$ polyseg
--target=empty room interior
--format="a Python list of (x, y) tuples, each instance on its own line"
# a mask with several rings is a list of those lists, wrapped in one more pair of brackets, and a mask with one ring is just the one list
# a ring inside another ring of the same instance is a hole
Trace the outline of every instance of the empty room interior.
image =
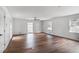
[(0, 6), (0, 53), (79, 53), (79, 6)]

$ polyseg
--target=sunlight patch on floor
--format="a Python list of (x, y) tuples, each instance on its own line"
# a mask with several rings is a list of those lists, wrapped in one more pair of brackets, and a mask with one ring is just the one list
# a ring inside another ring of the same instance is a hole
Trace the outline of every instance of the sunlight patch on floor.
[(27, 41), (26, 39), (27, 43), (26, 41), (27, 48), (34, 48), (35, 46), (35, 38), (34, 34), (28, 34), (26, 37)]
[(15, 36), (15, 38), (14, 36), (12, 40), (17, 40), (15, 41), (21, 40), (24, 38), (21, 36)]

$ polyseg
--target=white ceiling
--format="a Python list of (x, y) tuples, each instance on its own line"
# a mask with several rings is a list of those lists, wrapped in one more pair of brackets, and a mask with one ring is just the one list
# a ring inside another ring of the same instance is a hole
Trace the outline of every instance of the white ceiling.
[(62, 16), (69, 15), (77, 13), (79, 13), (79, 6), (7, 6), (8, 9), (12, 16), (18, 18), (27, 18), (25, 19), (36, 17), (42, 20), (44, 20), (54, 17)]

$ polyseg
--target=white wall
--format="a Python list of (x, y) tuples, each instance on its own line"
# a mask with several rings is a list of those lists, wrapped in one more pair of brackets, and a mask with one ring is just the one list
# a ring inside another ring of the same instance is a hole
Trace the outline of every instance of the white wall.
[[(52, 30), (48, 30), (49, 25), (50, 26), (50, 21), (52, 23), (52, 21), (48, 20), (44, 20), (43, 23), (42, 27), (43, 26), (42, 28), (44, 29), (42, 31), (49, 34), (53, 34), (53, 29), (53, 28), (52, 29)], [(51, 23), (52, 27), (51, 25), (52, 28), (53, 26)]]
[(3, 8), (5, 19), (4, 17), (5, 23), (5, 41), (4, 45), (6, 46), (4, 48), (5, 50), (8, 45), (12, 37), (12, 18), (7, 8), (5, 7), (1, 7)]
[(42, 32), (42, 21), (38, 20), (39, 21), (34, 21), (34, 32), (37, 33)]
[[(2, 19), (3, 23), (2, 21), (3, 25), (2, 26), (4, 27), (2, 32), (5, 32), (1, 35), (4, 36), (4, 40), (2, 37), (0, 40), (1, 44), (0, 42), (0, 52), (3, 52), (7, 47), (12, 37), (12, 18), (9, 13), (6, 7), (0, 7), (0, 22), (1, 22)], [(1, 17), (1, 15), (2, 15), (2, 16)], [(2, 23), (0, 23), (0, 24), (1, 24)]]
[(0, 34), (2, 34), (0, 37), (0, 52), (3, 52), (4, 48), (4, 41), (5, 37), (4, 28), (4, 12), (2, 8), (0, 6)]
[(41, 25), (42, 21), (37, 21), (24, 19), (14, 18), (13, 21), (13, 34), (26, 34), (27, 32), (27, 22), (33, 22), (34, 24), (34, 30), (33, 28), (34, 32), (39, 33), (37, 32), (42, 32), (42, 27), (41, 29), (42, 25), (42, 23)]
[(14, 18), (13, 21), (13, 34), (25, 34), (27, 29), (26, 28), (26, 23), (25, 19)]
[[(56, 35), (69, 38), (77, 40), (79, 40), (79, 33), (73, 33), (69, 32), (69, 20), (71, 20), (79, 18), (79, 14), (73, 14), (75, 15), (66, 16), (58, 17), (50, 19), (48, 20), (51, 21), (53, 23), (53, 27), (51, 28), (53, 28), (52, 32), (55, 36)], [(49, 21), (45, 21), (44, 24), (44, 30), (43, 31), (47, 32), (47, 30), (45, 29), (47, 26), (47, 22)]]

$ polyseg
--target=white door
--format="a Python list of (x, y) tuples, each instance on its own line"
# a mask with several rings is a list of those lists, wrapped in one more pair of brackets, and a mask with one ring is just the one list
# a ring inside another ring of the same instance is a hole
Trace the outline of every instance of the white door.
[(4, 48), (4, 37), (5, 39), (4, 35), (5, 37), (4, 32), (4, 14), (2, 9), (0, 7), (0, 52), (3, 52)]

